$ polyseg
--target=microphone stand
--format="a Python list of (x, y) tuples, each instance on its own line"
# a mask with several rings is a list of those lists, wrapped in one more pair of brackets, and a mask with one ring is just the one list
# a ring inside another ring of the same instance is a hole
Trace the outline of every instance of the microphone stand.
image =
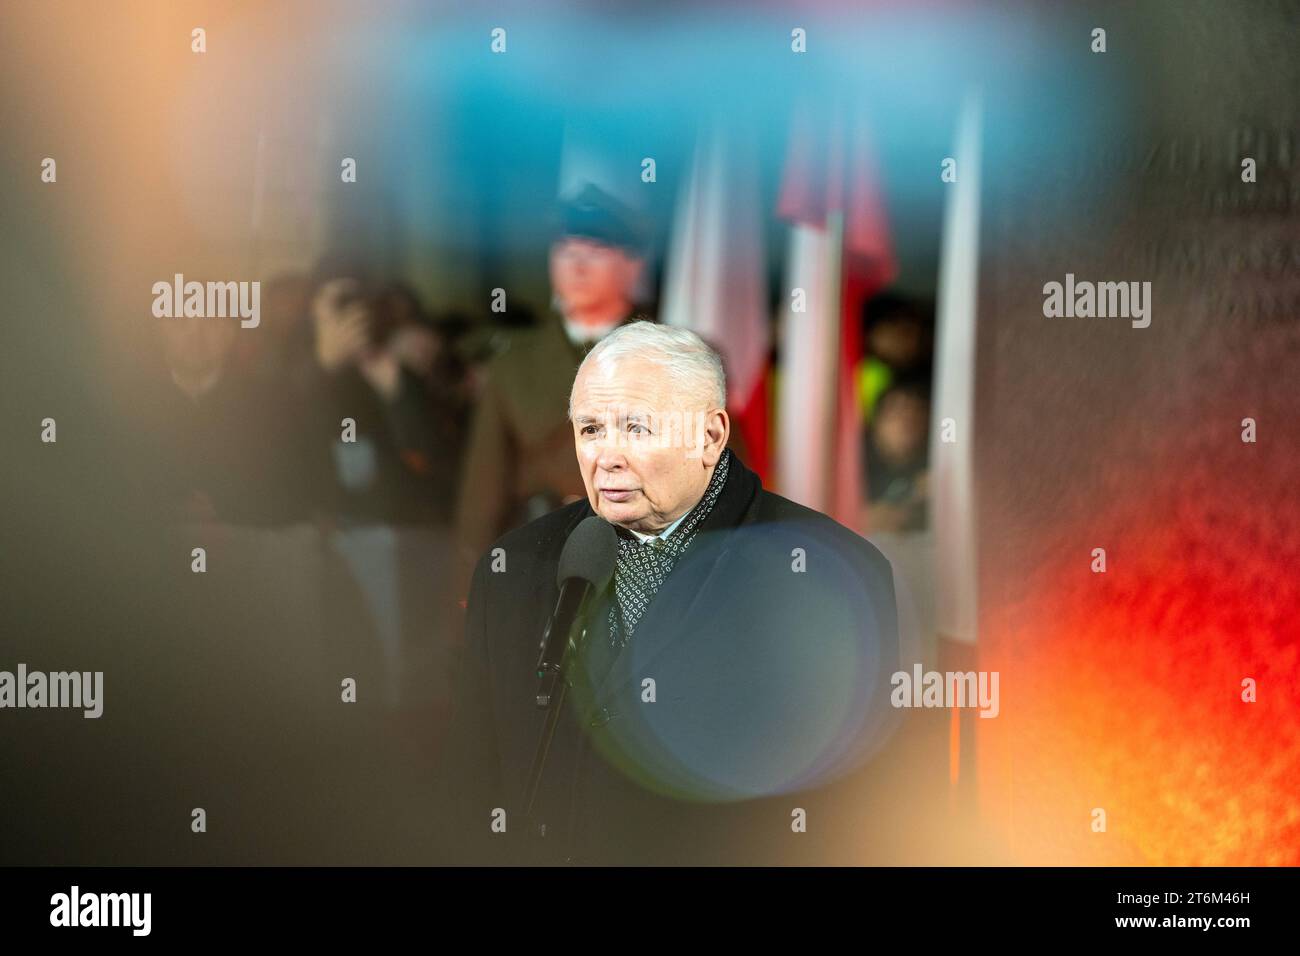
[[(567, 695), (570, 684), (567, 673), (568, 665), (576, 659), (578, 648), (585, 643), (587, 632), (585, 613), (573, 624), (559, 662), (548, 660), (549, 655), (545, 653), (548, 642), (547, 636), (543, 640), (543, 654), (538, 666), (539, 688), (536, 700), (537, 707), (548, 711), (530, 772), (526, 792), (525, 816), (531, 826), (535, 803), (549, 751)], [(576, 630), (579, 634), (576, 643), (573, 635)], [(545, 836), (544, 825), (539, 835)]]

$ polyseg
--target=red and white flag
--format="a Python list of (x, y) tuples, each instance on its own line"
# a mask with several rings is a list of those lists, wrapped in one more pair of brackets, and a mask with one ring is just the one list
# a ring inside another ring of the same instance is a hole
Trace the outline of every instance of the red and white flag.
[(787, 157), (777, 214), (791, 223), (781, 319), (781, 360), (776, 437), (778, 490), (789, 498), (829, 514), (847, 527), (862, 530), (862, 425), (856, 387), (856, 370), (862, 355), (861, 304), (894, 279), (896, 264), (866, 123), (862, 117), (837, 114), (819, 123), (805, 111), (796, 122)]

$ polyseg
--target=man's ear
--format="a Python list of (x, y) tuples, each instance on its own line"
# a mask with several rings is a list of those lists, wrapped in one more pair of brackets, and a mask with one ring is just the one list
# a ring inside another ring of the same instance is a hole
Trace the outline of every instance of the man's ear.
[(717, 408), (705, 413), (703, 433), (702, 462), (709, 467), (716, 465), (727, 445), (730, 432), (730, 423), (728, 414), (725, 409)]

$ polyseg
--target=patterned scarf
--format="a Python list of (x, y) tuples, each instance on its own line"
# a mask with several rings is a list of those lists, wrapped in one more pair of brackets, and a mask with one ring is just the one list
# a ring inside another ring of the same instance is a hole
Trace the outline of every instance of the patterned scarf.
[(611, 646), (618, 648), (626, 646), (656, 593), (694, 538), (700, 526), (713, 508), (726, 481), (731, 454), (727, 448), (720, 458), (704, 494), (696, 505), (666, 538), (652, 538), (643, 543), (629, 532), (621, 530), (615, 569), (615, 606), (610, 608), (609, 625)]

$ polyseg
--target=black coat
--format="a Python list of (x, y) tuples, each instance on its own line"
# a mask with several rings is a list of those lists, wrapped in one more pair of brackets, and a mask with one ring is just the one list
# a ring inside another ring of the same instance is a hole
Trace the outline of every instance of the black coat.
[[(897, 619), (890, 564), (871, 544), (825, 516), (762, 489), (759, 479), (734, 458), (720, 498), (646, 612), (626, 649), (611, 651), (605, 623), (613, 595), (605, 593), (589, 615), (589, 632), (551, 749), (534, 818), (524, 819), (524, 791), (544, 718), (534, 701), (539, 640), (559, 594), (554, 576), (568, 534), (593, 511), (585, 500), (558, 510), (502, 537), (477, 564), (470, 596), (459, 700), (444, 771), (453, 841), (463, 862), (622, 864), (831, 862), (852, 842), (855, 809), (843, 798), (845, 781), (865, 765), (896, 723), (888, 702), (890, 676), (898, 667)], [(493, 832), (492, 825), (496, 811), (504, 811), (505, 833)]]

